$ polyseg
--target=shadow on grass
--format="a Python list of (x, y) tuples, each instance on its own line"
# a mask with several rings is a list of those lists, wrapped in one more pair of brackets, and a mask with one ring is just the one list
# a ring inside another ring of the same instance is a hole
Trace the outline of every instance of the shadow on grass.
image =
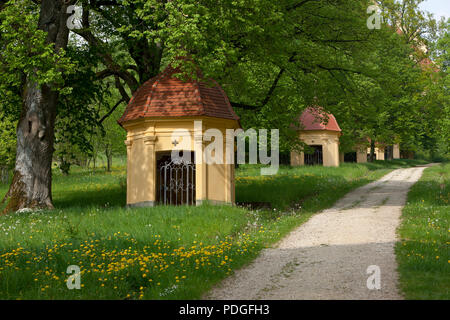
[[(236, 180), (236, 201), (242, 203), (261, 202), (265, 202), (269, 208), (276, 208), (282, 210), (300, 205), (307, 199), (318, 197), (321, 193), (323, 198), (330, 197), (335, 200), (335, 195), (343, 195), (356, 185), (361, 185), (373, 181), (368, 179), (358, 179), (350, 180), (338, 175), (329, 175), (323, 176), (307, 175), (291, 176), (283, 175), (281, 176), (263, 177), (254, 179), (248, 178), (240, 178)], [(124, 207), (126, 204), (126, 190), (117, 184), (104, 185), (97, 189), (95, 185), (87, 185), (83, 188), (79, 190), (70, 188), (55, 190), (54, 195), (54, 204), (57, 209), (83, 208), (98, 207)]]
[(98, 207), (124, 207), (126, 204), (126, 192), (119, 186), (109, 186), (101, 190), (91, 190), (79, 191), (56, 193), (54, 199), (54, 204), (57, 209), (67, 209), (75, 207), (81, 208)]
[[(261, 176), (255, 175), (257, 166), (242, 167), (242, 171), (236, 179), (236, 201), (245, 205), (262, 204), (266, 207), (284, 210), (289, 208), (298, 209), (305, 201), (309, 203), (323, 201), (330, 205), (337, 199), (356, 187), (375, 181), (392, 169), (409, 167), (426, 163), (425, 161), (417, 160), (393, 160), (391, 161), (376, 161), (372, 163), (356, 164), (343, 164), (338, 168), (330, 168), (318, 166), (302, 167), (281, 166), (278, 175), (272, 176)], [(392, 188), (402, 187), (402, 181), (392, 182)], [(316, 209), (323, 206), (315, 206)], [(243, 175), (248, 172), (248, 176)]]
[[(320, 208), (324, 206), (324, 204), (331, 205), (339, 198), (354, 188), (374, 181), (373, 179), (365, 178), (348, 179), (342, 176), (336, 175), (317, 176), (313, 175), (304, 175), (302, 176), (275, 176), (270, 178), (252, 179), (241, 178), (237, 180), (236, 187), (236, 201), (242, 203), (256, 203), (260, 201), (270, 203), (271, 207), (279, 210), (296, 209), (313, 209), (313, 207)], [(309, 208), (304, 208), (305, 203), (308, 203)]]

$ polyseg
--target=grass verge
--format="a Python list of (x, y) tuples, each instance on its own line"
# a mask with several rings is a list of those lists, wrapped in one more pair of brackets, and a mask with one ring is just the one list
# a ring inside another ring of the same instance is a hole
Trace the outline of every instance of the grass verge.
[(403, 209), (401, 226), (398, 231), (402, 241), (397, 244), (396, 248), (397, 260), (399, 265), (400, 285), (406, 299), (450, 299), (450, 256), (449, 252), (450, 236), (450, 209), (449, 205), (450, 195), (450, 162), (425, 169), (422, 177), (411, 189), (408, 195), (407, 205)]

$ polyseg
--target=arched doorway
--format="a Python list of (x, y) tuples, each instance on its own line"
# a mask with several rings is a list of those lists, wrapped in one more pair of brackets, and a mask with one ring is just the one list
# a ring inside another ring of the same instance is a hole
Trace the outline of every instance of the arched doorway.
[(323, 165), (323, 150), (322, 145), (310, 145), (309, 148), (314, 149), (310, 152), (306, 152), (305, 150), (304, 157), (304, 164), (307, 165)]
[(165, 151), (163, 152), (157, 152), (157, 161), (156, 174), (157, 178), (156, 193), (156, 203), (164, 205), (195, 205), (196, 201), (196, 173), (194, 151), (183, 151), (182, 155), (188, 154), (190, 160), (186, 161), (183, 156), (179, 159), (171, 159), (171, 151)]
[(344, 154), (344, 162), (355, 163), (357, 162), (357, 153), (355, 152), (348, 152)]
[(385, 160), (393, 160), (393, 153), (394, 147), (392, 146), (386, 146), (384, 152)]

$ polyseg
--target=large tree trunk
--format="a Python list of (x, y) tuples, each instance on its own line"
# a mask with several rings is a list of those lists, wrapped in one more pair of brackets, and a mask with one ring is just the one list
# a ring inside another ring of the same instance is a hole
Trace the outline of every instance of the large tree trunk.
[[(16, 160), (13, 179), (9, 190), (4, 199), (8, 201), (5, 212), (14, 211), (25, 208), (36, 209), (53, 209), (51, 190), (52, 174), (51, 167), (54, 148), (54, 128), (57, 110), (58, 93), (54, 84), (40, 85), (27, 78), (23, 94), (23, 99), (21, 115), (17, 128), (17, 145)], [(66, 11), (70, 1), (56, 0), (42, 0), (41, 5), (38, 29), (47, 32), (47, 43), (54, 45), (55, 52), (67, 47), (69, 30), (66, 25), (68, 15)]]

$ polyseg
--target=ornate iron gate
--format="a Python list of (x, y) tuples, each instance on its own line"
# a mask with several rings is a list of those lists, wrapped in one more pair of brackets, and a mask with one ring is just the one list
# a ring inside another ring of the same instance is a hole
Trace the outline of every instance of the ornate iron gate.
[(158, 162), (158, 176), (157, 203), (165, 205), (194, 205), (196, 200), (196, 190), (195, 186), (196, 174), (195, 164), (184, 160), (185, 159), (177, 159), (171, 160), (170, 157), (163, 157), (162, 161)]
[(393, 146), (387, 146), (386, 145), (384, 154), (385, 156), (385, 160), (393, 160)]
[(315, 150), (311, 153), (304, 153), (304, 164), (307, 165), (322, 165), (323, 163), (322, 145), (313, 145), (312, 146), (308, 146), (314, 149)]

